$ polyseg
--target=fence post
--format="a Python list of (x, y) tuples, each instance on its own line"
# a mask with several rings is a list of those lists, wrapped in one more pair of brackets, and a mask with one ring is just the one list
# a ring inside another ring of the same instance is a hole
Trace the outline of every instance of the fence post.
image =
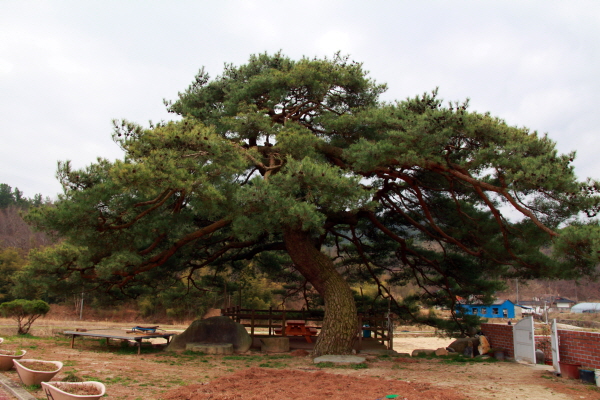
[[(379, 323), (376, 317), (372, 317), (374, 318), (371, 320), (369, 325), (375, 329), (372, 329), (372, 330), (374, 334), (374, 338), (377, 340), (378, 336), (378, 333)], [(373, 326), (374, 324), (374, 328)]]
[(358, 318), (359, 340), (358, 338), (358, 349), (356, 350), (360, 351), (362, 348), (362, 341), (363, 333), (362, 329), (363, 329), (362, 315), (359, 315)]
[(254, 330), (255, 316), (255, 312), (254, 307), (251, 311), (251, 336), (253, 340), (254, 338)]
[(388, 314), (388, 336), (389, 334), (388, 348), (389, 350), (393, 350), (394, 331), (393, 322), (390, 314)]
[(269, 328), (268, 333), (270, 337), (272, 334), (272, 306), (270, 306), (269, 309), (268, 330)]
[(282, 315), (282, 324), (281, 329), (282, 327), (282, 336), (287, 336), (286, 333), (286, 325), (287, 327), (286, 318), (286, 311), (284, 308)]

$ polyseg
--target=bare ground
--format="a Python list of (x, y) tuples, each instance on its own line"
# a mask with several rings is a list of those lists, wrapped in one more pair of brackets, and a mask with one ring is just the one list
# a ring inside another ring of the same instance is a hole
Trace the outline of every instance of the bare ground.
[[(442, 360), (400, 357), (370, 356), (364, 366), (315, 365), (310, 357), (294, 357), (289, 354), (265, 355), (257, 351), (228, 357), (172, 354), (147, 346), (139, 357), (134, 348), (114, 342), (108, 349), (104, 340), (90, 339), (77, 339), (74, 348), (70, 349), (70, 340), (55, 333), (78, 327), (109, 327), (105, 324), (40, 320), (33, 333), (42, 337), (24, 338), (12, 336), (16, 330), (10, 320), (0, 320), (0, 335), (6, 338), (1, 348), (28, 350), (27, 357), (46, 360), (58, 360), (65, 363), (65, 367), (53, 380), (61, 380), (72, 373), (86, 380), (100, 380), (107, 385), (107, 399), (127, 399), (131, 400), (222, 399), (361, 399), (374, 400), (390, 394), (397, 394), (399, 399), (420, 400), (498, 399), (557, 400), (577, 399), (600, 400), (600, 392), (596, 387), (571, 380), (555, 377), (543, 367), (534, 367), (511, 362), (447, 363)], [(414, 348), (432, 348), (445, 347), (451, 340), (432, 337), (403, 337), (395, 340), (395, 350), (410, 353)], [(10, 371), (4, 374), (18, 382), (17, 373)], [(43, 393), (39, 390), (32, 393), (36, 398), (43, 398)], [(184, 329), (184, 326), (167, 327)], [(120, 326), (131, 327), (131, 323)]]

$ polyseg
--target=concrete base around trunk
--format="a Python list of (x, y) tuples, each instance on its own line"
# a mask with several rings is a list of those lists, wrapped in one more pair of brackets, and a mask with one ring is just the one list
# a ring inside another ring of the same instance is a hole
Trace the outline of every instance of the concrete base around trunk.
[[(398, 355), (394, 350), (387, 350), (385, 346), (373, 338), (363, 338), (361, 350), (355, 347), (355, 350), (360, 354), (379, 354)], [(289, 341), (290, 351), (301, 349), (310, 352), (313, 350), (317, 338), (313, 338), (313, 343), (308, 343), (303, 336), (285, 336)], [(280, 335), (276, 336), (263, 334), (255, 334), (253, 339), (252, 350), (256, 351), (260, 351), (262, 347), (262, 339), (267, 338), (283, 337)]]
[(201, 352), (205, 354), (212, 355), (229, 355), (233, 354), (233, 344), (229, 343), (220, 343), (222, 344), (214, 343), (186, 343), (186, 350), (197, 352)]

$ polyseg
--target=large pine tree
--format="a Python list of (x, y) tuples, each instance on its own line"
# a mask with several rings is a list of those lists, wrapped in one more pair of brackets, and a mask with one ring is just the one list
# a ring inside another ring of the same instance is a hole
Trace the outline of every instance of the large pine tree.
[[(296, 270), (319, 292), (326, 306), (323, 327), (314, 355), (348, 353), (357, 334), (357, 311), (348, 279), (370, 280), (378, 284), (381, 296), (390, 297), (389, 285), (417, 284), (421, 289), (420, 303), (445, 305), (452, 309), (457, 296), (488, 295), (498, 288), (495, 279), (507, 276), (570, 276), (593, 273), (597, 228), (576, 221), (581, 212), (596, 213), (597, 203), (595, 182), (578, 183), (572, 168), (573, 155), (558, 155), (553, 141), (528, 129), (512, 127), (492, 116), (468, 111), (467, 104), (445, 104), (433, 93), (394, 103), (382, 103), (378, 97), (386, 88), (369, 79), (361, 64), (342, 58), (292, 60), (280, 54), (252, 56), (246, 66), (227, 65), (222, 75), (212, 80), (201, 70), (187, 90), (166, 105), (183, 119), (146, 128), (124, 121), (115, 124), (114, 140), (125, 150), (125, 159), (112, 163), (105, 159), (77, 172), (65, 161), (57, 172), (66, 191), (55, 205), (30, 212), (29, 219), (39, 228), (59, 233), (67, 241), (33, 256), (28, 275), (81, 284), (87, 282), (101, 288), (134, 293), (140, 286), (156, 284), (167, 275), (187, 276), (193, 284), (195, 270), (261, 257), (273, 252), (287, 252)], [(554, 245), (564, 256), (552, 258), (539, 250)], [(393, 299), (397, 311), (413, 309)], [(577, 225), (559, 235), (569, 223)]]

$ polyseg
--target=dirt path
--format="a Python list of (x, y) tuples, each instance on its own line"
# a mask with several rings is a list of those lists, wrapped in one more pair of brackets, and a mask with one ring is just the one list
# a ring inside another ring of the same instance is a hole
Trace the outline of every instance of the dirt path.
[[(374, 400), (389, 394), (398, 394), (400, 399), (418, 400), (501, 399), (548, 400), (600, 400), (600, 393), (596, 387), (565, 379), (553, 377), (548, 371), (534, 367), (510, 362), (452, 363), (438, 359), (400, 358), (385, 356), (369, 356), (366, 364), (357, 366), (314, 365), (310, 357), (294, 357), (289, 354), (267, 355), (256, 352), (226, 357), (166, 353), (160, 349), (145, 347), (141, 356), (136, 355), (135, 347), (122, 347), (117, 343), (107, 348), (104, 340), (90, 339), (77, 341), (74, 349), (70, 349), (70, 339), (61, 337), (23, 338), (6, 336), (3, 328), (0, 332), (6, 338), (1, 347), (9, 349), (25, 349), (32, 358), (64, 361), (65, 367), (54, 380), (61, 380), (71, 373), (87, 380), (100, 380), (107, 385), (107, 399), (126, 399), (130, 400), (221, 399), (359, 399)], [(437, 338), (400, 338), (395, 341), (398, 352), (410, 352), (415, 348), (431, 348), (444, 347), (448, 341)], [(6, 372), (7, 376), (16, 381), (18, 377), (15, 372)], [(39, 391), (33, 396), (43, 399), (43, 394)]]

